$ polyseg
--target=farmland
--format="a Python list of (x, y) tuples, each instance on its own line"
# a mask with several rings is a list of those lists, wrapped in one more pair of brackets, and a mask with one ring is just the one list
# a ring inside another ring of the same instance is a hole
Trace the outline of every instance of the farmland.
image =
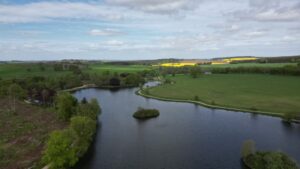
[(87, 72), (94, 73), (101, 73), (107, 71), (119, 73), (125, 72), (130, 73), (138, 72), (140, 71), (154, 69), (150, 66), (138, 65), (120, 65), (102, 64), (91, 64), (88, 69)]
[(208, 68), (228, 68), (226, 67), (230, 68), (243, 67), (269, 67), (274, 68), (287, 66), (291, 65), (294, 66), (298, 64), (296, 63), (239, 63), (235, 64), (224, 64), (208, 65), (201, 65), (201, 67), (205, 69)]
[(186, 75), (178, 75), (174, 77), (169, 77), (173, 84), (165, 84), (157, 87), (151, 88), (148, 91), (150, 95), (165, 98), (172, 99), (195, 100), (195, 98), (199, 98), (199, 100), (207, 104), (216, 105), (227, 107), (238, 108), (249, 110), (256, 110), (279, 113), (283, 114), (288, 113), (299, 113), (300, 105), (299, 106), (300, 98), (300, 92), (299, 88), (300, 80), (298, 77), (288, 76), (263, 75), (255, 74), (228, 74), (226, 75), (215, 74), (211, 75), (204, 75), (198, 78), (193, 78)]
[(11, 63), (7, 64), (0, 64), (0, 77), (3, 78), (22, 78), (32, 76), (44, 76), (51, 77), (68, 74), (68, 73), (72, 73), (69, 71), (62, 71), (60, 72), (54, 71), (53, 67), (51, 65), (45, 64), (42, 66), (37, 63)]

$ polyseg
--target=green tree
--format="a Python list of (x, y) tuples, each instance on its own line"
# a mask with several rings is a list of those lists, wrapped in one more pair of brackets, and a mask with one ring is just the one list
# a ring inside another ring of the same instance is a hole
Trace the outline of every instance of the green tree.
[(68, 121), (72, 115), (76, 112), (76, 109), (77, 101), (71, 94), (64, 92), (65, 93), (61, 93), (57, 96), (56, 101), (57, 111), (59, 118), (64, 119), (62, 120)]
[(97, 99), (93, 98), (93, 100), (92, 98), (89, 104), (91, 105), (91, 109), (92, 109), (94, 113), (98, 115), (101, 111), (101, 109), (98, 103)]
[(202, 72), (200, 67), (199, 66), (195, 66), (190, 69), (190, 74), (193, 78), (197, 78)]
[(74, 147), (75, 134), (70, 130), (65, 130), (63, 131), (55, 131), (51, 134), (49, 139), (47, 143), (47, 147), (43, 157), (43, 161), (48, 164), (50, 164), (50, 168), (53, 169), (61, 169), (68, 168), (74, 165), (78, 161), (78, 157), (76, 151)]
[(96, 121), (91, 119), (92, 118), (81, 116), (76, 116), (71, 118), (70, 129), (73, 130), (76, 135), (77, 140), (76, 138), (75, 145), (77, 154), (80, 156), (84, 155), (84, 154), (87, 150), (93, 137), (92, 137), (94, 134), (96, 130)]

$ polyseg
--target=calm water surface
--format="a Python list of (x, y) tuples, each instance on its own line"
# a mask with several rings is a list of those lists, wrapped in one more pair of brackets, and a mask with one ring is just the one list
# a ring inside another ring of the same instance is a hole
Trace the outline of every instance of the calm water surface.
[[(99, 89), (86, 89), (75, 92), (74, 95), (79, 99), (85, 97), (88, 99), (97, 98), (102, 108), (102, 114), (99, 119), (99, 125), (94, 143), (87, 155), (80, 162), (77, 168), (84, 169), (239, 169), (243, 168), (240, 161), (241, 146), (245, 140), (250, 139), (255, 140), (257, 149), (262, 150), (277, 150), (285, 152), (300, 162), (300, 126), (296, 124), (291, 125), (287, 125), (281, 122), (279, 118), (230, 111), (209, 109), (201, 106), (187, 103), (181, 103), (167, 102), (144, 98), (140, 96), (135, 95), (136, 88), (132, 89), (123, 89), (114, 91)], [(139, 121), (133, 118), (132, 115), (139, 107), (160, 109), (160, 117), (144, 121)]]

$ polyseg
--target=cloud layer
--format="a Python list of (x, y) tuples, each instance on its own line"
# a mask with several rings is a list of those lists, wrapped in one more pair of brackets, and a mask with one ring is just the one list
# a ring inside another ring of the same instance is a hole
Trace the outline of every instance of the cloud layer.
[(79, 58), (108, 59), (132, 59), (169, 57), (188, 58), (205, 58), (238, 55), (253, 55), (268, 56), (300, 54), (300, 2), (296, 0), (247, 0), (232, 0), (228, 1), (216, 0), (125, 0), (84, 1), (71, 1), (26, 1), (22, 3), (11, 1), (5, 3), (0, 0), (0, 42), (1, 60), (21, 59), (26, 55), (30, 59), (43, 56), (47, 59), (59, 59), (71, 57)]

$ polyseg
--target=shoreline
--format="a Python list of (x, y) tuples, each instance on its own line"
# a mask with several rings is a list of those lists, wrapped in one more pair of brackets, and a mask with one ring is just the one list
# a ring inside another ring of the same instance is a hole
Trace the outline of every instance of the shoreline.
[[(146, 98), (149, 98), (164, 101), (175, 102), (188, 103), (200, 105), (205, 107), (215, 109), (219, 109), (237, 112), (246, 113), (257, 114), (269, 116), (282, 118), (284, 117), (283, 114), (279, 113), (262, 111), (258, 110), (245, 109), (241, 108), (228, 107), (216, 105), (212, 105), (204, 102), (202, 101), (189, 100), (181, 99), (175, 99), (159, 97), (151, 95), (146, 95), (148, 94), (143, 93), (141, 89), (139, 89), (134, 93), (136, 94)], [(70, 89), (63, 90), (61, 91), (70, 92), (74, 92), (78, 90), (91, 88), (108, 89), (116, 89), (132, 88), (132, 86), (121, 87), (117, 87), (105, 86), (100, 87), (94, 84), (86, 84), (81, 86), (72, 88)], [(291, 122), (294, 123), (300, 123), (300, 120), (298, 120), (292, 119)]]
[[(200, 101), (189, 100), (179, 99), (174, 99), (159, 97), (151, 95), (148, 95), (142, 92), (142, 90), (138, 89), (140, 90), (136, 91), (136, 94), (146, 98), (149, 98), (164, 101), (178, 102), (187, 103), (191, 103), (203, 106), (209, 108), (215, 109), (219, 109), (233, 111), (237, 112), (248, 113), (264, 115), (275, 117), (279, 117), (280, 118), (284, 117), (283, 114), (279, 113), (262, 111), (256, 110), (246, 109), (230, 107), (219, 106), (217, 105), (213, 105)], [(298, 120), (294, 120), (294, 119), (290, 121), (294, 123), (300, 123), (300, 121)]]
[(85, 89), (93, 88), (104, 89), (119, 89), (130, 88), (134, 88), (137, 86), (98, 86), (95, 84), (86, 84), (84, 85), (68, 89), (60, 90), (60, 92), (74, 92), (78, 90)]

